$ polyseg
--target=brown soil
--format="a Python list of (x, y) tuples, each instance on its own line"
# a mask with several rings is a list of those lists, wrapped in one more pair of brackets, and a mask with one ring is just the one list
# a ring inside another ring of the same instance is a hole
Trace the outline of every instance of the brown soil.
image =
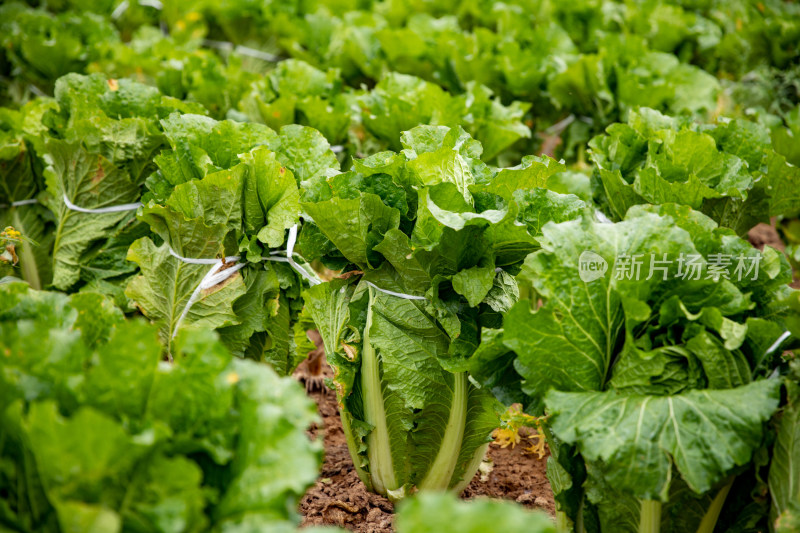
[(752, 245), (760, 250), (763, 250), (764, 246), (768, 245), (781, 251), (785, 250), (786, 247), (776, 229), (772, 225), (764, 223), (760, 223), (748, 231), (748, 239)]
[[(384, 497), (368, 492), (356, 473), (348, 451), (340, 420), (334, 392), (323, 388), (310, 391), (310, 395), (317, 403), (323, 422), (321, 427), (311, 428), (309, 432), (313, 438), (322, 433), (324, 437), (325, 459), (321, 473), (315, 485), (307, 491), (300, 504), (300, 512), (303, 516), (302, 526), (323, 525), (337, 525), (359, 533), (392, 533), (393, 504)], [(482, 482), (480, 472), (462, 493), (463, 498), (487, 497), (514, 500), (529, 508), (542, 509), (553, 515), (555, 507), (548, 480), (545, 475), (545, 460), (523, 453), (523, 445), (518, 445), (513, 449), (503, 449), (491, 444), (487, 458), (493, 462), (493, 468)], [(305, 381), (305, 363), (297, 370), (301, 381)], [(325, 374), (330, 375), (330, 368), (325, 364)]]

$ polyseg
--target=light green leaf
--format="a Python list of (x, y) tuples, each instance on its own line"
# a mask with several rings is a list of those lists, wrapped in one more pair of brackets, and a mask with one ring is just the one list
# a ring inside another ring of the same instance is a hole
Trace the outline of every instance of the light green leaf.
[(493, 193), (510, 200), (514, 195), (533, 188), (546, 188), (549, 178), (565, 169), (564, 164), (546, 156), (535, 156), (531, 155), (523, 157), (521, 164), (515, 167), (501, 169), (488, 185), (481, 187), (482, 191)]
[(427, 187), (441, 183), (453, 183), (467, 203), (472, 203), (472, 196), (469, 191), (469, 186), (476, 183), (468, 164), (458, 151), (445, 148), (432, 152), (422, 153), (415, 159), (409, 162), (408, 166), (415, 174), (418, 180)]
[(486, 298), (493, 285), (495, 278), (495, 269), (493, 263), (485, 267), (477, 266), (462, 270), (458, 272), (453, 276), (452, 281), (454, 290), (466, 298), (470, 306), (475, 307)]
[(157, 161), (168, 181), (174, 186), (193, 179), (200, 179), (210, 172), (233, 167), (239, 162), (238, 155), (247, 152), (255, 146), (264, 145), (269, 146), (277, 142), (277, 134), (269, 128), (259, 124), (217, 121), (205, 116), (188, 114), (184, 115), (173, 114), (161, 121), (166, 136), (173, 150), (163, 153)]
[(501, 501), (479, 500), (468, 502), (459, 501), (455, 496), (444, 493), (423, 493), (403, 503), (398, 509), (397, 520), (398, 533), (443, 533), (447, 532), (480, 533), (555, 533), (556, 528), (548, 516), (540, 512), (530, 512), (510, 502)]
[(324, 173), (328, 169), (339, 169), (339, 164), (327, 141), (320, 132), (312, 128), (296, 125), (289, 125), (281, 128), (280, 133), (277, 138), (271, 140), (268, 146), (272, 151), (277, 153), (278, 161), (292, 171), (298, 184), (302, 183)]
[(222, 524), (245, 513), (256, 513), (267, 519), (282, 521), (291, 519), (294, 515), (294, 509), (305, 490), (317, 478), (322, 452), (321, 442), (309, 440), (301, 429), (319, 421), (315, 406), (293, 380), (280, 378), (269, 368), (250, 361), (234, 360), (230, 366), (229, 376), (237, 377), (235, 396), (240, 422), (238, 445), (229, 467), (231, 476), (224, 494), (214, 511), (215, 522)]
[(278, 248), (284, 243), (284, 231), (298, 223), (299, 203), (299, 194), (293, 174), (275, 160), (275, 154), (263, 148), (259, 148), (243, 155), (242, 158), (247, 168), (244, 183), (244, 223), (246, 231), (257, 231), (259, 241), (271, 248)]
[(101, 505), (91, 505), (80, 502), (71, 501), (55, 502), (61, 530), (67, 533), (116, 533), (122, 530), (122, 521), (117, 513)]
[(303, 208), (311, 217), (329, 240), (334, 244), (349, 261), (361, 267), (378, 266), (379, 259), (373, 248), (382, 241), (387, 231), (398, 228), (400, 216), (398, 211), (385, 205), (379, 196), (372, 194), (364, 194), (360, 198), (352, 199), (335, 198), (327, 202), (311, 203), (304, 203)]
[(751, 370), (743, 354), (737, 350), (733, 351), (725, 348), (722, 343), (707, 332), (703, 331), (694, 337), (688, 340), (685, 347), (697, 357), (701, 364), (708, 381), (708, 388), (713, 389), (729, 389), (744, 385), (751, 381)]

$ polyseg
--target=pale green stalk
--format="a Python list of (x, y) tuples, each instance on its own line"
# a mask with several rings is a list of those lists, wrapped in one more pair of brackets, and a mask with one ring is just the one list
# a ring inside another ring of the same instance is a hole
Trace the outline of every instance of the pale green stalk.
[(369, 333), (371, 329), (374, 297), (374, 289), (369, 288), (369, 302), (363, 340), (361, 375), (362, 391), (364, 399), (364, 409), (365, 421), (372, 425), (373, 429), (367, 437), (367, 453), (369, 461), (370, 480), (375, 491), (384, 494), (391, 490), (397, 489), (397, 482), (395, 477), (383, 395), (380, 377), (378, 356), (370, 343)]
[(697, 530), (697, 533), (713, 533), (719, 516), (725, 501), (734, 481), (732, 479), (730, 482), (720, 489), (707, 510)]
[(485, 456), (490, 443), (488, 442), (477, 449), (473, 458), (466, 468), (464, 474), (464, 476), (460, 482), (453, 486), (452, 491), (458, 495), (462, 492), (471, 481), (481, 464)]
[[(35, 257), (32, 248), (33, 244), (26, 242), (20, 246), (19, 254), (20, 258), (20, 266), (22, 270), (22, 277), (33, 289), (42, 290), (42, 285)], [(24, 227), (19, 216), (18, 208), (12, 208), (13, 216), (13, 227), (20, 229)]]
[(556, 511), (555, 521), (556, 529), (557, 533), (571, 533), (570, 521), (568, 517), (565, 512), (561, 511)]
[(454, 381), (454, 387), (451, 407), (445, 432), (436, 457), (426, 475), (418, 485), (420, 489), (444, 490), (448, 488), (461, 450), (466, 420), (467, 407), (468, 385), (466, 373), (458, 373), (453, 375)]
[(659, 533), (660, 529), (662, 504), (659, 500), (642, 500), (640, 503), (640, 510), (639, 533)]

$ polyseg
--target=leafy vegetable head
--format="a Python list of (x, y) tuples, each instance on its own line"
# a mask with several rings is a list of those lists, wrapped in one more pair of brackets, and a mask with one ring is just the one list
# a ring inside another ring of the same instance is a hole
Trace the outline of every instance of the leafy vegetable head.
[(82, 531), (93, 526), (110, 532), (138, 528), (156, 531), (194, 531), (231, 528), (244, 524), (264, 530), (297, 520), (293, 510), (308, 484), (316, 478), (321, 459), (321, 444), (309, 440), (304, 431), (317, 417), (312, 403), (293, 380), (279, 377), (266, 366), (233, 358), (211, 332), (199, 330), (176, 338), (173, 365), (162, 363), (156, 328), (138, 320), (126, 320), (112, 302), (93, 292), (73, 295), (33, 291), (18, 283), (0, 287), (0, 327), (5, 353), (0, 362), (0, 465), (0, 485), (7, 496), (4, 519), (25, 529)]
[[(285, 126), (278, 134), (264, 125), (214, 120), (205, 116), (172, 114), (161, 122), (171, 147), (156, 158), (159, 169), (148, 180), (149, 191), (139, 217), (164, 243), (158, 246), (149, 236), (133, 242), (127, 257), (139, 265), (142, 273), (129, 282), (127, 294), (147, 317), (160, 324), (162, 338), (168, 347), (178, 328), (191, 325), (219, 329), (222, 340), (236, 355), (269, 361), (280, 373), (290, 372), (305, 355), (295, 353), (291, 328), (302, 306), (299, 295), (303, 282), (285, 261), (285, 231), (299, 222), (299, 202), (298, 181), (312, 179), (339, 164), (324, 138), (315, 130), (299, 126)], [(210, 287), (197, 290), (215, 260), (224, 257), (236, 262), (247, 262), (247, 268)], [(191, 260), (206, 260), (206, 264), (195, 264)]]
[[(599, 223), (587, 218), (543, 226), (540, 250), (529, 256), (520, 275), (531, 282), (545, 304), (532, 313), (530, 302), (521, 301), (505, 317), (503, 340), (517, 355), (514, 366), (534, 407), (540, 397), (550, 414), (551, 448), (559, 451), (548, 469), (562, 507), (576, 519), (578, 510), (568, 502), (581, 483), (603, 529), (623, 528), (621, 520), (634, 525), (652, 515), (649, 500), (663, 500), (665, 516), (673, 516), (685, 503), (685, 491), (708, 498), (686, 527), (696, 529), (702, 518), (716, 507), (710, 503), (717, 490), (731, 482), (729, 476), (749, 469), (765, 437), (765, 423), (779, 406), (781, 382), (773, 376), (789, 370), (775, 345), (793, 312), (788, 305), (790, 270), (783, 255), (768, 247), (762, 253), (703, 215), (681, 205), (634, 206), (620, 223)], [(582, 458), (571, 457), (571, 445), (580, 452)], [(520, 385), (511, 381), (511, 393)], [(721, 508), (728, 487), (717, 506)]]
[(403, 133), (401, 153), (383, 152), (353, 163), (353, 170), (309, 183), (303, 208), (314, 222), (306, 221), (300, 245), (307, 259), (320, 257), (325, 264), (344, 270), (343, 278), (309, 289), (305, 301), (322, 335), (328, 360), (335, 367), (337, 391), (350, 449), (362, 479), (376, 491), (400, 498), (413, 488), (459, 489), (470, 480), (481, 458), (489, 434), (497, 422), (495, 409), (489, 395), (469, 381), (465, 371), (480, 340), (480, 327), (497, 327), (500, 315), (516, 301), (519, 291), (512, 274), (517, 271), (526, 254), (539, 246), (536, 235), (545, 219), (565, 220), (580, 214), (587, 206), (575, 196), (561, 195), (540, 188), (563, 166), (548, 158), (526, 158), (521, 166), (494, 172), (480, 160), (481, 146), (460, 128), (424, 126)]
[(590, 143), (595, 164), (594, 186), (600, 202), (614, 219), (621, 219), (632, 205), (674, 203), (683, 204), (702, 211), (723, 226), (733, 228), (740, 236), (759, 222), (766, 221), (772, 216), (795, 216), (800, 210), (800, 198), (796, 184), (800, 176), (800, 171), (772, 148), (768, 131), (758, 124), (741, 119), (720, 121), (713, 126), (699, 126), (662, 115), (650, 108), (631, 113), (627, 124), (611, 124), (606, 134), (594, 138)]

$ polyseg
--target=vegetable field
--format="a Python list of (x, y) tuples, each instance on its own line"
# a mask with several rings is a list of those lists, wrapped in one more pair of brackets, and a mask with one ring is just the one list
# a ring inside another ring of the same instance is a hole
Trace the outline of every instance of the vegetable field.
[(0, 3), (0, 532), (135, 533), (350, 531), (376, 533), (800, 533), (800, 61), (800, 3), (780, 0), (286, 0), (13, 0)]

